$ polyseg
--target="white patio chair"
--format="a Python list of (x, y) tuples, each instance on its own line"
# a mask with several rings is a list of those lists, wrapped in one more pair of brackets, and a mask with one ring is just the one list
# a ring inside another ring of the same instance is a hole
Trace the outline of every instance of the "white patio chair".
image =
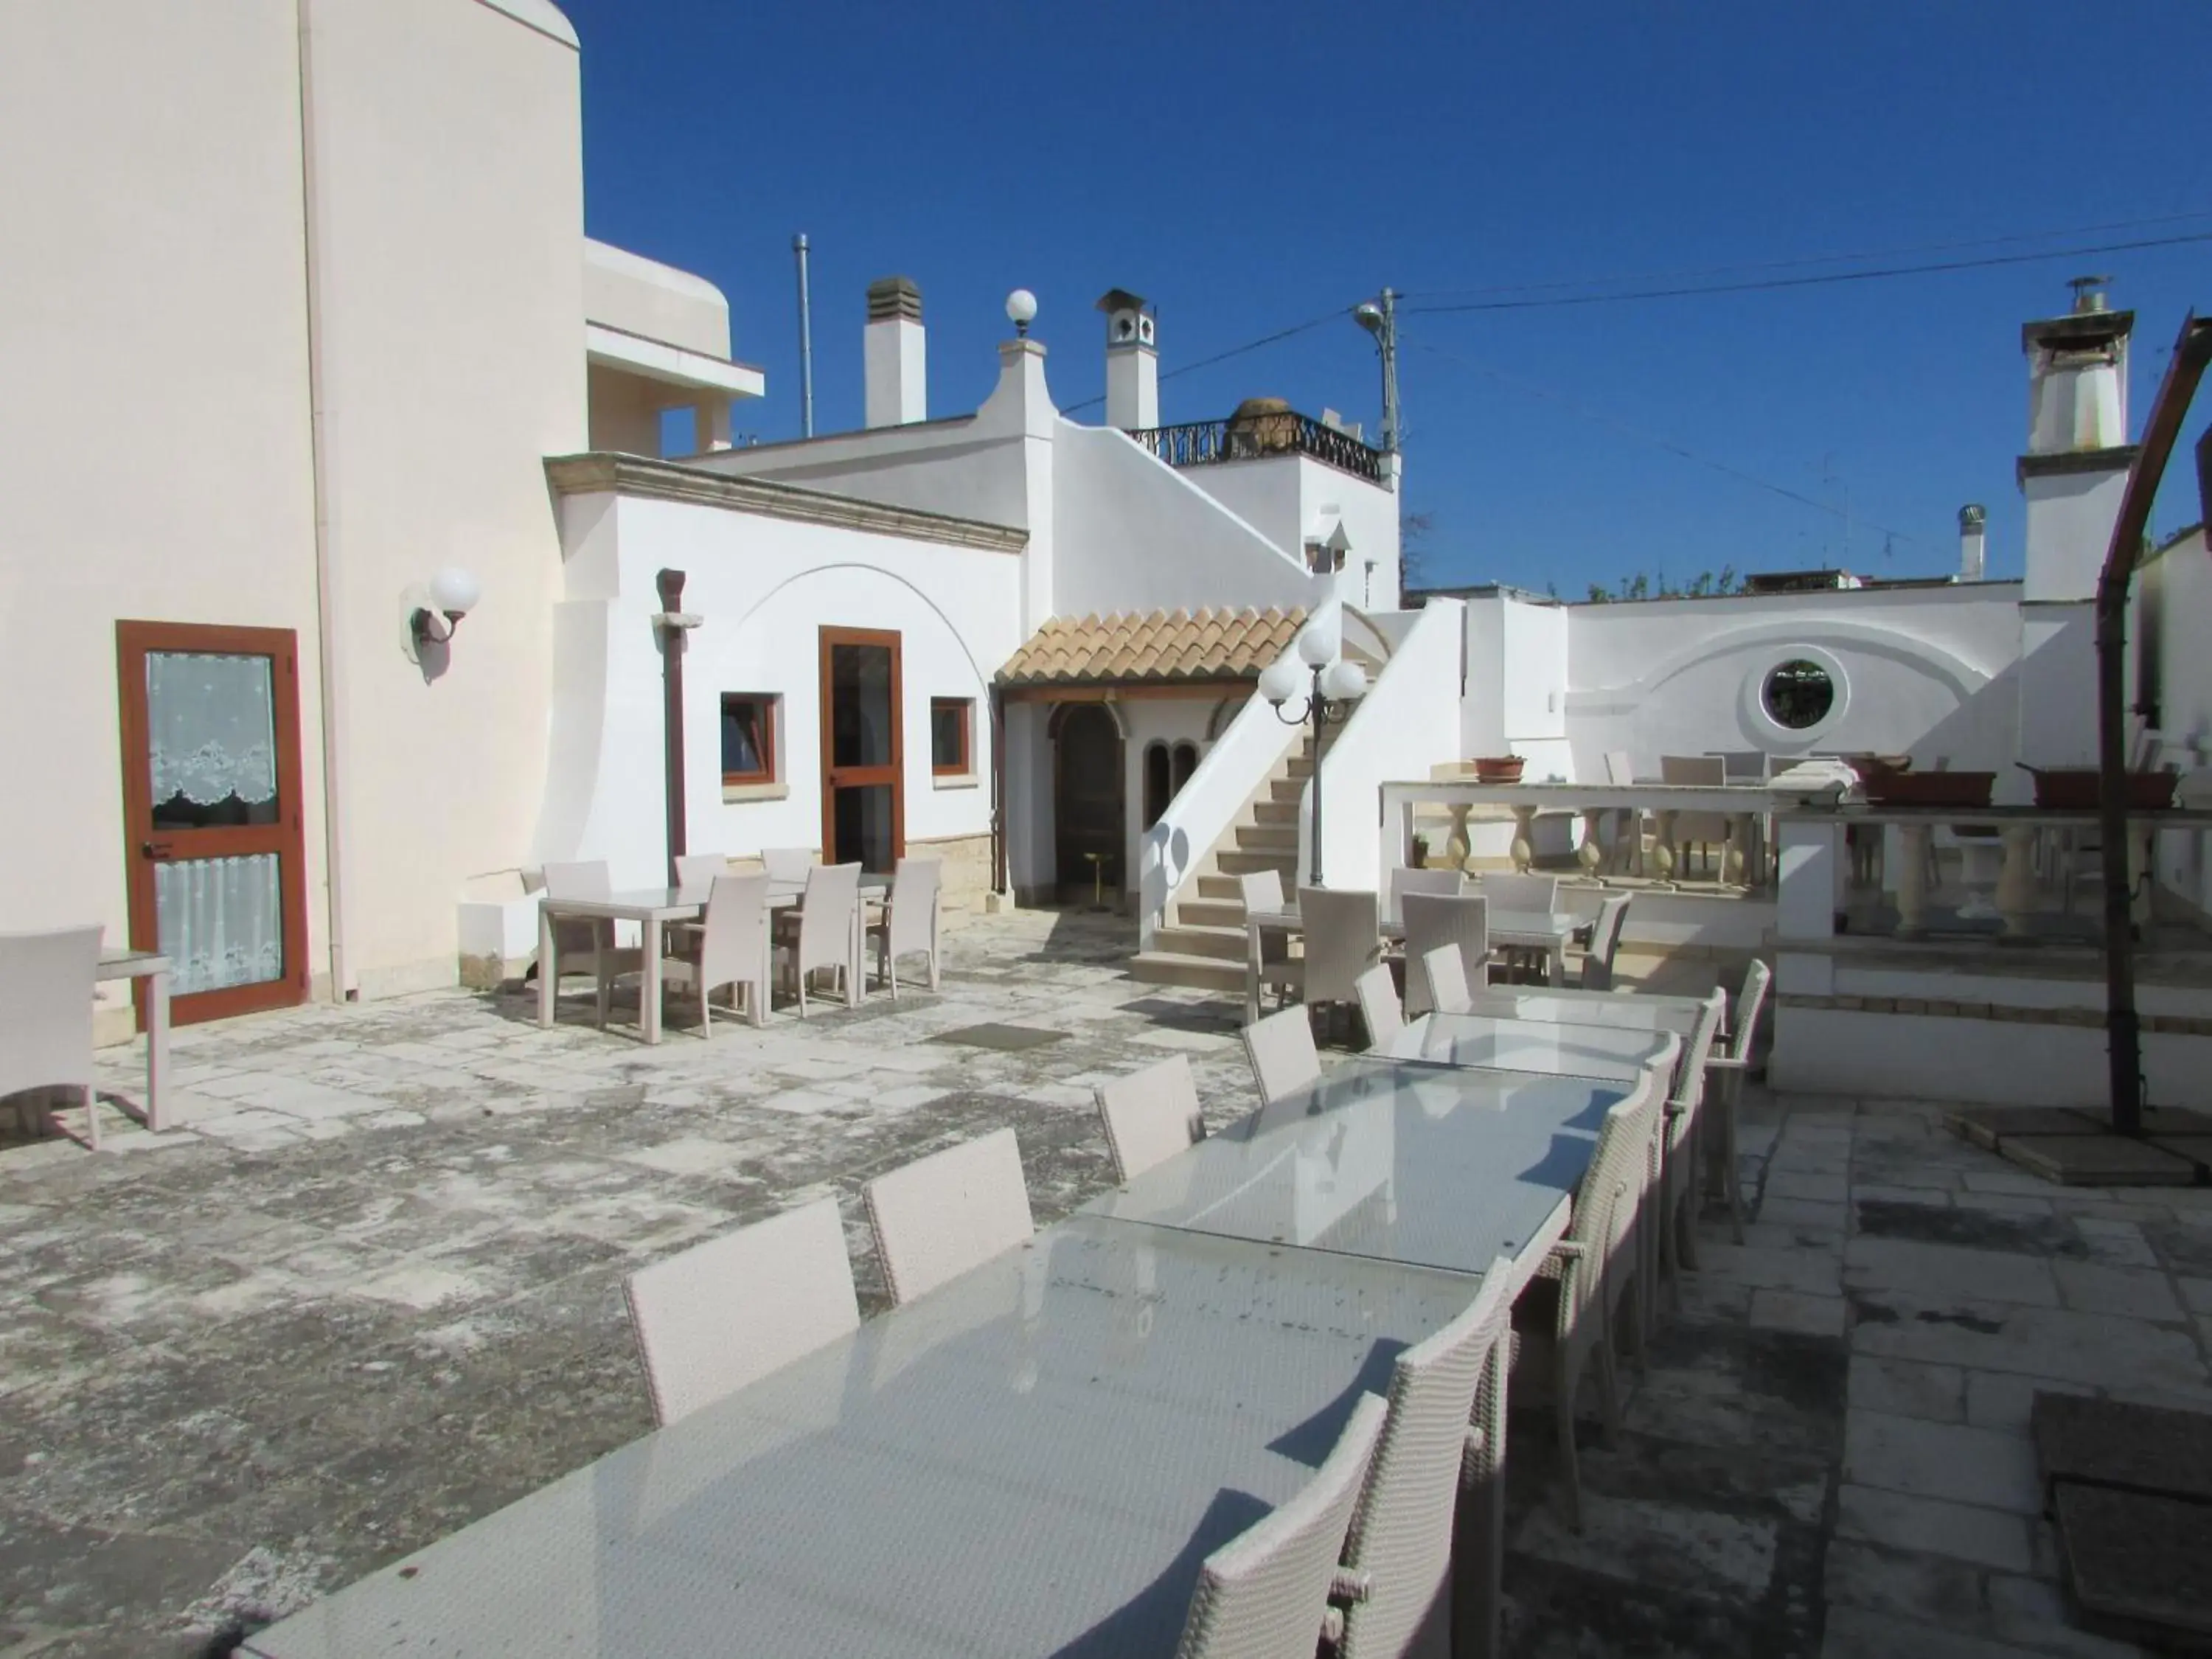
[(1417, 1017), (1436, 1008), (1433, 989), (1428, 981), (1425, 963), (1434, 951), (1445, 947), (1455, 948), (1462, 963), (1462, 985), (1488, 984), (1490, 949), (1487, 919), (1489, 901), (1481, 895), (1443, 896), (1414, 893), (1405, 898), (1406, 1012)]
[(1620, 1433), (1620, 1400), (1613, 1329), (1621, 1301), (1638, 1280), (1638, 1214), (1662, 1092), (1648, 1072), (1607, 1114), (1592, 1158), (1575, 1195), (1567, 1235), (1553, 1248), (1514, 1306), (1516, 1390), (1546, 1382), (1553, 1402), (1571, 1526), (1581, 1528), (1580, 1491), (1574, 1428), (1578, 1387), (1590, 1356), (1598, 1358), (1601, 1406), (1607, 1443)]
[(773, 883), (779, 884), (803, 884), (816, 866), (813, 848), (763, 848), (759, 854), (763, 871)]
[[(1256, 1018), (1257, 995), (1272, 985), (1286, 999), (1297, 995), (1303, 983), (1303, 964), (1291, 954), (1291, 935), (1280, 929), (1264, 929), (1259, 933), (1257, 978), (1247, 1018)], [(1241, 899), (1248, 917), (1256, 910), (1282, 910), (1287, 903), (1279, 871), (1269, 870), (1243, 874), (1238, 878)]]
[[(595, 980), (597, 1023), (603, 1030), (607, 1023), (614, 981), (624, 973), (643, 974), (643, 954), (641, 947), (617, 947), (613, 920), (603, 918), (556, 919), (553, 930), (560, 978), (588, 972)], [(589, 901), (610, 899), (612, 890), (609, 866), (605, 860), (548, 863), (543, 866), (545, 898)], [(556, 981), (553, 993), (557, 1002), (559, 986)]]
[(1705, 1065), (1709, 1079), (1716, 1085), (1716, 1121), (1705, 1126), (1711, 1140), (1706, 1164), (1722, 1180), (1735, 1243), (1743, 1241), (1741, 1187), (1738, 1158), (1738, 1117), (1743, 1082), (1750, 1068), (1756, 1030), (1772, 975), (1765, 961), (1754, 958), (1748, 967), (1730, 1015), (1728, 1045), (1724, 1053), (1710, 1054)]
[(862, 1195), (893, 1303), (904, 1304), (1030, 1238), (1034, 1227), (1014, 1131), (1006, 1128), (902, 1166), (866, 1184)]
[(711, 1036), (710, 993), (725, 986), (744, 988), (744, 1007), (752, 1026), (765, 1026), (769, 997), (770, 971), (768, 927), (769, 879), (764, 874), (724, 875), (713, 879), (702, 923), (688, 931), (688, 953), (670, 958), (663, 972), (670, 981), (694, 988), (699, 998), (702, 1036)]
[[(1557, 909), (1558, 877), (1532, 872), (1486, 872), (1479, 878), (1480, 891), (1488, 899), (1492, 918), (1504, 912), (1549, 915)], [(1533, 981), (1549, 970), (1550, 951), (1541, 947), (1510, 946), (1503, 951), (1510, 978)]]
[(1342, 1564), (1355, 1596), (1346, 1611), (1340, 1659), (1369, 1659), (1369, 1656), (1445, 1656), (1452, 1652), (1452, 1533), (1462, 1483), (1483, 1459), (1494, 1460), (1504, 1450), (1490, 1421), (1475, 1421), (1486, 1377), (1500, 1418), (1507, 1358), (1512, 1262), (1501, 1255), (1484, 1273), (1480, 1292), (1465, 1312), (1395, 1359), (1385, 1420), (1346, 1542)]
[(1194, 1081), (1186, 1056), (1177, 1054), (1097, 1087), (1098, 1112), (1114, 1164), (1117, 1183), (1124, 1183), (1204, 1138), (1205, 1129)]
[(1385, 920), (1401, 925), (1404, 920), (1403, 902), (1407, 894), (1458, 896), (1466, 890), (1466, 878), (1460, 870), (1400, 867), (1391, 871), (1389, 906)]
[(623, 1287), (657, 1425), (673, 1422), (859, 1328), (858, 1304), (837, 1203), (827, 1197), (700, 1244), (630, 1274)]
[(1273, 1513), (1205, 1559), (1176, 1659), (1304, 1659), (1341, 1632), (1342, 1617), (1328, 1601), (1340, 1577), (1338, 1562), (1387, 1414), (1382, 1398), (1368, 1393), (1358, 1399), (1334, 1449), (1310, 1481)]
[(1304, 1006), (1297, 1005), (1243, 1027), (1242, 1036), (1264, 1107), (1308, 1088), (1321, 1079), (1321, 1066), (1311, 1030), (1310, 1018)]
[[(1723, 813), (1684, 811), (1676, 814), (1674, 822), (1674, 844), (1678, 850), (1677, 877), (1686, 873), (1687, 848), (1695, 845), (1704, 848), (1708, 875), (1717, 870), (1712, 849), (1727, 842), (1730, 833), (1730, 819)], [(1662, 781), (1666, 784), (1717, 787), (1727, 784), (1727, 763), (1723, 757), (1717, 756), (1662, 756)]]
[[(1447, 944), (1435, 947), (1419, 959), (1419, 972), (1427, 991), (1432, 1012), (1455, 1014), (1468, 1012), (1473, 1006), (1473, 998), (1466, 981), (1463, 954), (1456, 944)], [(1414, 969), (1408, 966), (1409, 983)]]
[[(1706, 1074), (1713, 1046), (1728, 1012), (1726, 992), (1716, 988), (1705, 999), (1684, 1051), (1672, 1097), (1666, 1103), (1659, 1147), (1662, 1157), (1654, 1173), (1664, 1199), (1658, 1227), (1645, 1259), (1650, 1288), (1655, 1291), (1660, 1271), (1679, 1279), (1680, 1270), (1697, 1267), (1695, 1236), (1698, 1176), (1704, 1150), (1703, 1102), (1708, 1091)], [(1649, 1295), (1644, 1304), (1651, 1317), (1656, 1317), (1656, 1295)]]
[(678, 854), (674, 860), (676, 883), (680, 893), (688, 897), (696, 896), (702, 899), (709, 893), (715, 880), (729, 873), (728, 859), (722, 854)]
[(1376, 895), (1373, 891), (1301, 887), (1298, 903), (1304, 946), (1302, 996), (1306, 1005), (1349, 1003), (1355, 1000), (1357, 977), (1381, 959), (1382, 944)]
[[(100, 1151), (100, 1139), (94, 1057), (94, 1013), (103, 930), (97, 926), (0, 935), (0, 1097), (33, 1089), (69, 1089), (79, 1091), (86, 1114), (86, 1139), (92, 1151)], [(59, 1128), (52, 1109), (42, 1106), (46, 1127)]]
[(807, 1016), (807, 978), (815, 972), (833, 969), (848, 996), (856, 982), (860, 863), (813, 866), (809, 868), (797, 917), (779, 916), (776, 949), (787, 956), (795, 985), (799, 1015), (803, 1021)]
[(1405, 1021), (1400, 999), (1388, 964), (1379, 963), (1360, 975), (1354, 985), (1370, 1050), (1381, 1050), (1404, 1030)]
[(927, 959), (927, 985), (932, 993), (939, 989), (939, 957), (941, 861), (934, 859), (900, 859), (896, 864), (890, 893), (880, 917), (869, 922), (866, 932), (878, 944), (878, 978), (887, 982), (894, 1001), (898, 992), (897, 965), (902, 956), (925, 955)]
[(1618, 893), (1607, 896), (1601, 902), (1592, 932), (1588, 951), (1581, 963), (1581, 989), (1607, 990), (1613, 988), (1615, 960), (1631, 895)]

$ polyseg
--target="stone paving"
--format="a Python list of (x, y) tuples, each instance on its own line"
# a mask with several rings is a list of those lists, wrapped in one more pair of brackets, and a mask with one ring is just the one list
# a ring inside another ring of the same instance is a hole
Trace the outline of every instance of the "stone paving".
[[(439, 994), (362, 1006), (307, 1008), (178, 1033), (176, 1079), (191, 1127), (156, 1139), (111, 1117), (108, 1152), (50, 1142), (0, 1152), (0, 1657), (222, 1653), (231, 1632), (335, 1589), (644, 1432), (650, 1422), (618, 1289), (626, 1272), (693, 1241), (826, 1193), (842, 1200), (866, 1310), (884, 1304), (857, 1193), (875, 1173), (991, 1127), (1015, 1127), (1039, 1223), (1066, 1214), (1108, 1178), (1090, 1091), (1097, 1080), (1171, 1052), (1189, 1056), (1212, 1123), (1252, 1105), (1230, 1004), (1129, 981), (1127, 931), (1103, 919), (1026, 914), (981, 920), (951, 935), (943, 993), (725, 1030), (704, 1043), (680, 1017), (659, 1049), (590, 1026), (584, 997), (545, 1033), (526, 997)], [(2067, 1626), (2023, 1426), (2038, 1386), (2212, 1404), (2212, 1193), (2059, 1191), (1942, 1134), (1935, 1107), (1765, 1096), (1748, 1098), (1743, 1171), (1757, 1207), (1741, 1247), (1711, 1218), (1680, 1307), (1632, 1383), (1619, 1445), (1584, 1424), (1585, 1530), (1568, 1530), (1549, 1492), (1551, 1431), (1540, 1413), (1516, 1418), (1510, 1498), (1509, 1645), (1516, 1655), (2093, 1655), (2132, 1652)], [(1066, 1033), (1014, 1054), (931, 1040), (988, 1021)], [(118, 1091), (137, 1086), (126, 1050), (106, 1063)]]

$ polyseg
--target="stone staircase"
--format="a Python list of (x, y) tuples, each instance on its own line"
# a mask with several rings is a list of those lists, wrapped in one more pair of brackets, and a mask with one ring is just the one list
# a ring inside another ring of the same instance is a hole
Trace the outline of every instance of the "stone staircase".
[(1136, 955), (1130, 963), (1133, 976), (1142, 982), (1198, 988), (1241, 996), (1245, 983), (1246, 933), (1238, 876), (1270, 870), (1279, 872), (1286, 892), (1295, 890), (1301, 797), (1314, 765), (1312, 738), (1285, 757), (1223, 842), (1211, 851), (1155, 934), (1152, 947)]

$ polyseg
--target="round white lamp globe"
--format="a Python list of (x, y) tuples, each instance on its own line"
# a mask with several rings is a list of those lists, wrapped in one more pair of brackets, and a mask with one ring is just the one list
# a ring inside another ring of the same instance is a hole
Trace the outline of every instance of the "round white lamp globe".
[(1035, 294), (1025, 289), (1017, 289), (1008, 295), (1005, 303), (1006, 314), (1019, 331), (1024, 331), (1037, 313), (1038, 303)]
[(1260, 675), (1258, 684), (1261, 695), (1278, 708), (1297, 695), (1301, 688), (1303, 677), (1296, 662), (1286, 656), (1278, 659)]
[(433, 579), (430, 586), (430, 596), (436, 609), (451, 617), (459, 617), (472, 610), (481, 597), (480, 583), (471, 572), (459, 565), (450, 565), (441, 569)]
[(1321, 688), (1324, 696), (1333, 701), (1348, 702), (1363, 696), (1368, 686), (1365, 672), (1359, 664), (1347, 659), (1340, 659), (1323, 670), (1321, 678)]
[(1328, 664), (1338, 655), (1339, 637), (1335, 629), (1325, 623), (1317, 623), (1309, 626), (1297, 638), (1297, 654), (1310, 667), (1319, 668)]

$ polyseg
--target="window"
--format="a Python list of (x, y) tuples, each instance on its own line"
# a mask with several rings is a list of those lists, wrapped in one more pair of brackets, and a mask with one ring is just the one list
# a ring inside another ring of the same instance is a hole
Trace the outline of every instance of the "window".
[(769, 784), (776, 781), (775, 720), (777, 697), (767, 694), (725, 694), (721, 700), (720, 741), (723, 779), (726, 785)]
[(1173, 793), (1178, 795), (1197, 769), (1199, 755), (1196, 746), (1188, 741), (1176, 744), (1173, 751)]
[(971, 771), (971, 742), (974, 704), (971, 699), (933, 698), (930, 708), (932, 770), (934, 775), (968, 775)]
[(1763, 686), (1762, 699), (1766, 712), (1781, 726), (1795, 732), (1814, 727), (1827, 716), (1835, 702), (1835, 684), (1826, 670), (1816, 663), (1799, 658), (1781, 663), (1769, 673)]
[(1164, 743), (1155, 741), (1147, 746), (1144, 754), (1143, 802), (1143, 827), (1149, 830), (1164, 814), (1171, 798), (1170, 757), (1169, 748)]

